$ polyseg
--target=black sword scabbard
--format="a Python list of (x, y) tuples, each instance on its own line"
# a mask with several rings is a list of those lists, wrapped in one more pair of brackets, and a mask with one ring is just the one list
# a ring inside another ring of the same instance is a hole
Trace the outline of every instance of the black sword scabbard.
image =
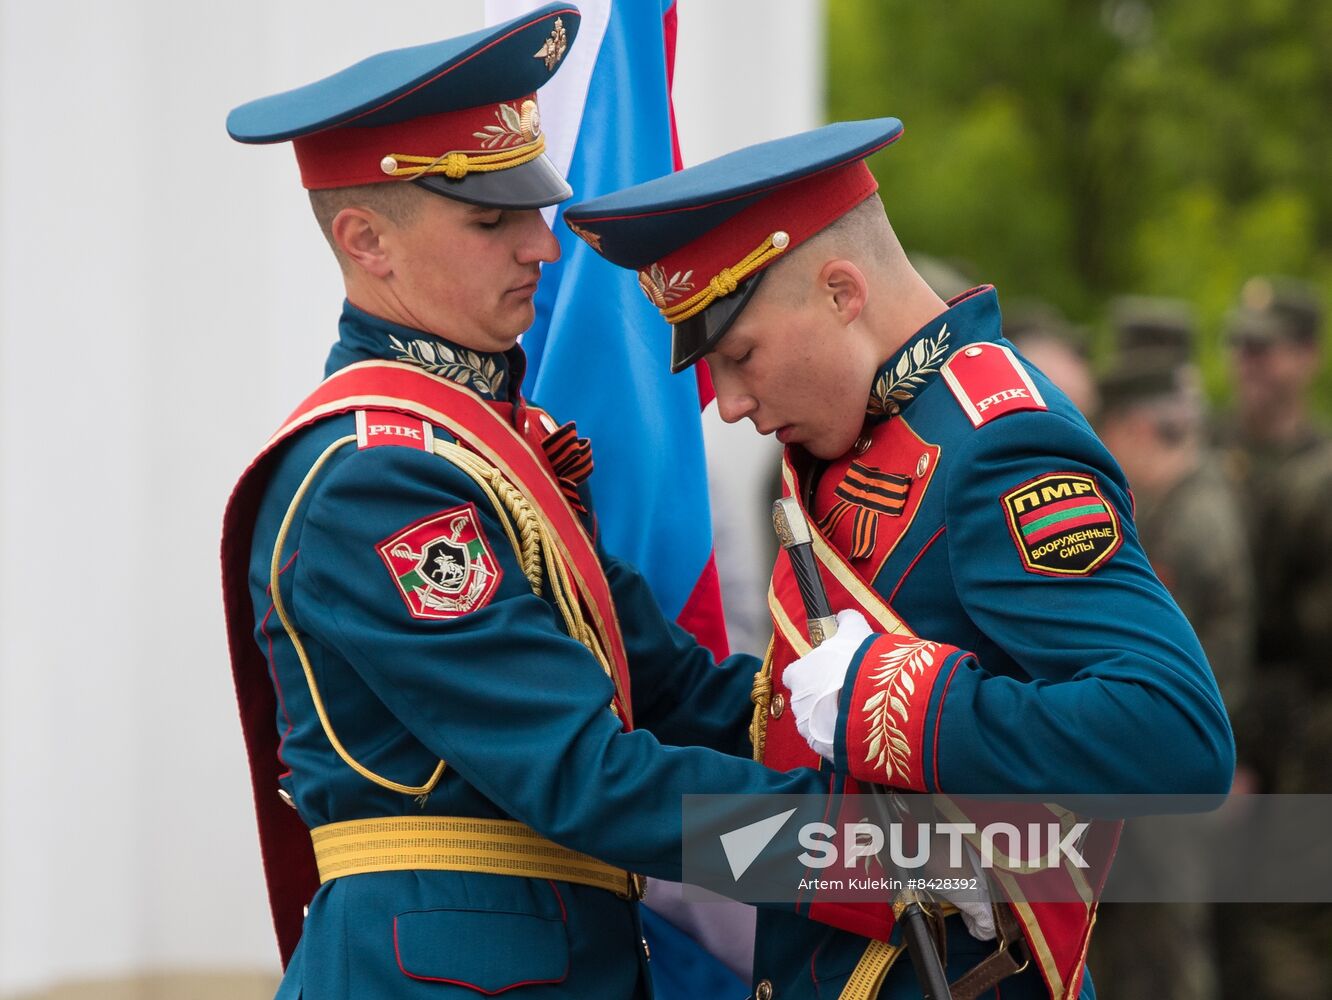
[[(773, 523), (783, 548), (789, 557), (806, 612), (810, 643), (816, 647), (836, 633), (837, 625), (821, 578), (813, 549), (812, 534), (803, 512), (794, 498), (785, 497), (776, 501), (773, 508)], [(923, 901), (914, 891), (903, 889), (894, 899), (894, 909), (902, 925), (908, 952), (921, 987), (923, 1000), (951, 1000), (951, 993), (936, 944), (931, 934)], [(871, 785), (875, 794), (884, 791)]]
[(795, 500), (788, 497), (777, 500), (773, 507), (773, 523), (782, 547), (789, 557), (806, 612), (809, 637), (812, 645), (817, 646), (837, 632), (836, 619), (829, 604), (826, 592), (819, 576), (817, 562), (813, 553), (812, 536), (805, 516)]

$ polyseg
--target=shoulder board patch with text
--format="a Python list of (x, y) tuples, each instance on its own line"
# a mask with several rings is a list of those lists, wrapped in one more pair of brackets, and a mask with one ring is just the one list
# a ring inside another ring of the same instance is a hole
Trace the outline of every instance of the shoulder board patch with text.
[(1027, 371), (1007, 347), (994, 343), (980, 343), (965, 347), (955, 352), (943, 366), (941, 373), (975, 428), (1008, 413), (1048, 409), (1047, 405)]
[(1122, 533), (1119, 517), (1091, 475), (1066, 471), (1038, 476), (1003, 494), (1002, 502), (1010, 532), (1019, 552), (1024, 568), (1031, 573), (1049, 576), (1088, 576), (1108, 560), (1120, 548)]
[(393, 411), (376, 411), (358, 410), (355, 415), (358, 449), (387, 445), (405, 446), (428, 452), (434, 452), (434, 439), (433, 428), (428, 422)]

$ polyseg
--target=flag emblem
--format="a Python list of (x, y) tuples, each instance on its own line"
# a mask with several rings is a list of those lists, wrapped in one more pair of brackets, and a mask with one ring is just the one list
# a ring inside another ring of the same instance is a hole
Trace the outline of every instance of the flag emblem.
[(1002, 499), (1011, 533), (1027, 572), (1052, 576), (1088, 576), (1113, 555), (1123, 541), (1118, 515), (1101, 493), (1095, 479), (1089, 475), (1066, 472), (1048, 474), (1026, 482), (1004, 495)]
[(460, 617), (487, 604), (498, 587), (502, 572), (483, 534), (475, 508), (471, 503), (430, 516), (409, 526), (377, 546), (378, 550), (413, 618), (431, 620), (449, 620)]

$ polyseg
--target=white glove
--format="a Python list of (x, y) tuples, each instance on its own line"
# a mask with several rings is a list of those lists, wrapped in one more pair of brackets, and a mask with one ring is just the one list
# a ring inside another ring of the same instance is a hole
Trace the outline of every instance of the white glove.
[(782, 680), (791, 693), (790, 703), (799, 732), (816, 752), (829, 761), (833, 760), (839, 696), (853, 656), (861, 645), (873, 632), (859, 610), (844, 610), (837, 615), (837, 632), (828, 640), (788, 666), (783, 673)]

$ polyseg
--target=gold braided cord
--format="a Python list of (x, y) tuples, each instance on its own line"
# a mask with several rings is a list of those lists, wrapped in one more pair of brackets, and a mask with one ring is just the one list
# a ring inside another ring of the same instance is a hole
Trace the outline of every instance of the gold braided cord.
[(738, 284), (759, 268), (785, 251), (789, 245), (789, 236), (781, 247), (774, 244), (773, 236), (769, 236), (763, 243), (734, 266), (723, 269), (711, 278), (707, 286), (686, 300), (661, 310), (666, 320), (673, 324), (682, 322), (700, 313), (718, 299), (734, 292)]
[(534, 160), (544, 152), (546, 148), (544, 136), (538, 136), (533, 142), (492, 153), (481, 153), (461, 151), (450, 151), (435, 157), (400, 154), (391, 154), (382, 161), (387, 166), (390, 159), (397, 165), (394, 169), (384, 171), (390, 176), (411, 180), (429, 174), (443, 174), (451, 179), (462, 179), (470, 173), (484, 173), (512, 168)]
[[(585, 619), (575, 582), (561, 558), (549, 525), (537, 514), (527, 497), (504, 477), (501, 471), (479, 456), (452, 443), (436, 440), (435, 451), (464, 470), (483, 486), (493, 503), (502, 505), (509, 518), (500, 517), (502, 523), (511, 518), (519, 534), (514, 548), (535, 591), (539, 594), (542, 564), (553, 597), (570, 636), (583, 645), (592, 653), (608, 677), (614, 678), (610, 661), (595, 630)], [(618, 715), (614, 702), (610, 708)]]
[(749, 732), (755, 762), (762, 762), (766, 751), (766, 732), (767, 720), (772, 693), (772, 672), (775, 635), (769, 642), (759, 671), (755, 673), (750, 698), (754, 706), (754, 710)]
[(327, 447), (307, 473), (297, 490), (280, 525), (270, 566), (270, 589), (273, 606), (298, 657), (323, 731), (338, 756), (356, 773), (383, 788), (420, 798), (430, 794), (443, 776), (447, 764), (441, 760), (425, 784), (418, 786), (406, 785), (378, 775), (353, 758), (336, 735), (323, 703), (305, 648), (285, 609), (280, 586), (280, 558), (296, 512), (314, 479), (333, 455), (344, 446), (357, 442), (356, 435), (348, 435), (335, 441)]
[[(318, 474), (337, 451), (356, 441), (356, 435), (349, 435), (332, 442), (319, 457), (301, 482), (281, 523), (270, 564), (270, 588), (274, 607), (301, 665), (321, 727), (336, 753), (356, 773), (380, 787), (419, 798), (427, 797), (441, 780), (447, 764), (440, 760), (427, 782), (416, 787), (386, 778), (366, 767), (353, 757), (337, 736), (321, 696), (305, 647), (286, 610), (280, 587), (281, 556), (297, 510)], [(473, 454), (450, 442), (435, 441), (435, 452), (472, 478), (494, 509), (534, 593), (540, 594), (542, 584), (542, 543), (541, 524), (524, 497), (498, 471)]]
[(540, 595), (543, 580), (542, 571), (541, 538), (534, 526), (535, 515), (525, 497), (505, 479), (500, 472), (457, 444), (436, 439), (435, 453), (449, 461), (472, 478), (492, 505), (534, 593)]

